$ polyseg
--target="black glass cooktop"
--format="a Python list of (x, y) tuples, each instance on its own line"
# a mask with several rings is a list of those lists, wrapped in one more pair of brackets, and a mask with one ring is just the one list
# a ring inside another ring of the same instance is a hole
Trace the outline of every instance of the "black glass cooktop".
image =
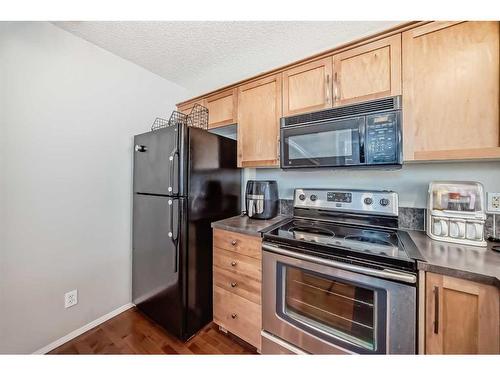
[(282, 241), (295, 246), (307, 247), (307, 245), (314, 245), (314, 249), (323, 249), (323, 253), (330, 253), (336, 255), (353, 255), (360, 258), (373, 259), (381, 258), (390, 259), (397, 261), (413, 262), (405, 250), (396, 230), (376, 228), (365, 226), (341, 224), (332, 222), (324, 222), (307, 219), (294, 219), (264, 234), (264, 237), (276, 241)]

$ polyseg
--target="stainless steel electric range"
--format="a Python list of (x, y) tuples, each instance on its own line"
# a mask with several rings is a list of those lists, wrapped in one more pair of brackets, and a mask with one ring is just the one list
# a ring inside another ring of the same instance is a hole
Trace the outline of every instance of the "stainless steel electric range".
[(288, 221), (264, 233), (263, 250), (263, 272), (262, 301), (263, 315), (262, 352), (271, 354), (280, 353), (317, 353), (410, 354), (416, 353), (417, 329), (417, 277), (416, 260), (422, 258), (407, 232), (398, 230), (398, 197), (396, 192), (378, 191), (319, 189), (296, 189), (294, 197), (294, 216)]

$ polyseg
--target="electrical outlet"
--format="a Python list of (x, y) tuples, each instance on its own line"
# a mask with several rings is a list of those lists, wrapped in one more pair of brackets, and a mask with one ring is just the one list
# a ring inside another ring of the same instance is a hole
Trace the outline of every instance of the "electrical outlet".
[(64, 298), (65, 296), (65, 300), (64, 307), (67, 308), (68, 308), (77, 304), (78, 302), (78, 293), (77, 289), (76, 289), (69, 292), (65, 293)]
[(490, 212), (500, 212), (500, 193), (492, 193), (488, 192), (487, 195), (487, 211)]

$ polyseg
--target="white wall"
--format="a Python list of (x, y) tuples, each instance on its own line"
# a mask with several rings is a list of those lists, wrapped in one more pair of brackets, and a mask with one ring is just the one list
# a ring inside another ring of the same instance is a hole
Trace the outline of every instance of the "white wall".
[(454, 180), (479, 181), (484, 185), (485, 191), (500, 192), (500, 162), (495, 162), (472, 162), (405, 164), (401, 170), (382, 170), (350, 169), (320, 170), (316, 169), (297, 171), (282, 171), (278, 169), (250, 169), (243, 175), (248, 179), (273, 179), (278, 181), (280, 199), (293, 199), (293, 189), (302, 187), (319, 188), (390, 189), (398, 192), (400, 206), (426, 208), (427, 193), (428, 183), (434, 180)]
[[(64, 31), (49, 23), (28, 22), (18, 23), (0, 22), (0, 299), (0, 353), (30, 353), (95, 319), (131, 301), (131, 198), (132, 138), (134, 134), (147, 131), (156, 116), (167, 116), (176, 102), (186, 95), (184, 89)], [(63, 293), (76, 288), (79, 293), (79, 305), (66, 310), (63, 306)]]

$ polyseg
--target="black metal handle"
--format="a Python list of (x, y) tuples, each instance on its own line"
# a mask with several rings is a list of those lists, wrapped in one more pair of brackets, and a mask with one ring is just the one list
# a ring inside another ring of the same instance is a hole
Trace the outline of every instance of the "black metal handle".
[(437, 334), (438, 334), (439, 330), (439, 287), (435, 285), (434, 290), (434, 333)]
[(238, 285), (237, 284), (236, 282), (231, 282), (231, 284), (230, 284), (232, 288), (234, 288)]
[[(176, 156), (178, 160), (179, 152), (177, 148), (172, 151), (172, 152), (169, 158), (170, 164), (170, 171), (169, 176), (170, 184), (173, 186), (169, 186), (169, 192), (173, 194), (177, 194), (178, 192), (179, 191), (175, 192), (174, 190), (175, 186), (174, 175), (175, 168), (175, 164)], [(178, 187), (178, 182), (177, 185)]]
[(172, 241), (175, 247), (174, 271), (174, 272), (178, 272), (179, 247), (178, 245), (179, 227), (178, 219), (179, 215), (178, 209), (176, 210), (176, 216), (177, 224), (175, 232), (174, 230), (174, 203), (175, 199), (170, 199), (168, 203), (170, 207), (170, 227), (169, 234), (168, 234)]
[(238, 314), (235, 313), (231, 314), (231, 318), (234, 319), (238, 318), (237, 317), (237, 315)]
[(146, 152), (147, 150), (147, 146), (143, 145), (135, 145), (135, 151), (138, 152)]

